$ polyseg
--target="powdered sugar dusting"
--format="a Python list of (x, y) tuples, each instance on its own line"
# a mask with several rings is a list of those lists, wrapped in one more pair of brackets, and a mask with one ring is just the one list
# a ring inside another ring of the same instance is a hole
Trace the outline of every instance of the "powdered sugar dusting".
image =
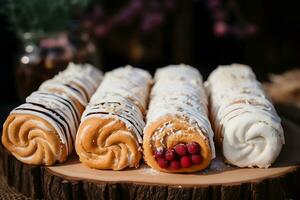
[[(189, 130), (201, 130), (201, 137), (209, 140), (211, 150), (213, 159), (215, 157), (215, 153), (213, 139), (213, 132), (208, 117), (208, 101), (206, 93), (203, 86), (202, 78), (199, 72), (193, 67), (181, 64), (182, 65), (171, 65), (157, 70), (155, 76), (155, 84), (153, 87), (151, 94), (151, 100), (147, 116), (147, 122), (145, 130), (158, 120), (164, 117), (169, 116), (178, 118), (187, 122), (190, 126)], [(173, 131), (172, 127), (172, 123), (168, 122), (156, 130), (151, 139), (155, 141), (159, 140), (162, 146), (165, 135), (172, 134), (183, 134), (180, 130)]]

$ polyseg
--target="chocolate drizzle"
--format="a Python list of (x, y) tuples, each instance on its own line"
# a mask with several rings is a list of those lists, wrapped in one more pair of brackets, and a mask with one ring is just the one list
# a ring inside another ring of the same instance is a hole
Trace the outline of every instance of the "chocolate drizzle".
[(84, 99), (88, 101), (88, 99), (87, 94), (83, 91), (81, 91), (78, 87), (78, 89), (68, 84), (64, 84), (64, 85), (77, 93), (81, 95)]
[[(78, 122), (80, 121), (80, 118), (79, 113), (76, 107), (73, 103), (72, 100), (70, 100), (67, 96), (65, 97), (54, 94), (44, 93), (45, 92), (40, 92), (40, 94), (48, 96), (48, 98), (51, 98), (51, 96), (57, 98), (56, 100), (68, 107), (72, 112), (73, 120), (74, 118), (75, 122)], [(78, 124), (76, 123), (77, 125), (78, 127)]]
[[(41, 104), (28, 102), (28, 103), (42, 108), (46, 110), (47, 110), (55, 115), (60, 119), (66, 124), (68, 130), (67, 132), (71, 134), (69, 135), (72, 135), (72, 132), (70, 126), (70, 122), (69, 124), (68, 120), (65, 119), (67, 118), (57, 112), (56, 110), (48, 108), (45, 105)], [(72, 141), (67, 141), (70, 142), (74, 143), (73, 138), (74, 137), (69, 137), (73, 140)], [(61, 126), (64, 126), (62, 125), (64, 124), (60, 123)], [(66, 132), (66, 128), (65, 130), (64, 128), (64, 132)], [(68, 137), (66, 137), (67, 139), (68, 140)]]
[(150, 85), (151, 81), (151, 77), (149, 73), (145, 71), (140, 69), (127, 66), (128, 67), (119, 68), (110, 72), (106, 74), (102, 83), (95, 93), (92, 97), (90, 102), (82, 117), (82, 121), (88, 118), (93, 117), (103, 117), (112, 116), (124, 122), (129, 130), (132, 130), (138, 140), (139, 143), (142, 143), (143, 128), (145, 125), (144, 118), (143, 114), (146, 108)]
[[(50, 118), (54, 121), (55, 121), (56, 125), (57, 123), (63, 131), (64, 132), (66, 132), (65, 126), (56, 118), (52, 115), (48, 114), (47, 112), (43, 112), (43, 111), (31, 108), (17, 108), (13, 110), (22, 111), (24, 111), (25, 110), (39, 113), (44, 115)], [(67, 140), (67, 137), (66, 138)]]
[(77, 129), (79, 125), (81, 112), (81, 106), (85, 106), (89, 100), (92, 94), (96, 89), (102, 79), (102, 73), (95, 68), (89, 65), (75, 65), (71, 62), (67, 69), (56, 76), (54, 78), (44, 82), (40, 87), (38, 91), (34, 92), (27, 98), (25, 103), (14, 109), (11, 113), (25, 114), (29, 114), (41, 117), (54, 127), (62, 142), (67, 148), (67, 153), (70, 154), (73, 147)]

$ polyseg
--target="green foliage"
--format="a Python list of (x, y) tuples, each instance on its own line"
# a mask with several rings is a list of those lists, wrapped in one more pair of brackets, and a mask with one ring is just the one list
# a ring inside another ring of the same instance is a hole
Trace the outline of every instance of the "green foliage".
[(72, 18), (73, 14), (82, 11), (89, 4), (90, 0), (6, 0), (0, 7), (0, 12), (8, 18), (13, 30), (20, 33), (29, 32), (52, 32), (64, 30)]

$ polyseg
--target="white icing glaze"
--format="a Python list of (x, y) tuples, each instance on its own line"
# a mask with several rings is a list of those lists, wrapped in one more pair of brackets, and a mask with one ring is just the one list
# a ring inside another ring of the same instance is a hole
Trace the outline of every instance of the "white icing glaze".
[(224, 156), (230, 163), (242, 167), (251, 167), (256, 166), (264, 168), (269, 167), (275, 160), (279, 154), (284, 143), (284, 139), (283, 130), (281, 126), (281, 121), (272, 104), (267, 98), (260, 84), (256, 79), (255, 75), (249, 66), (238, 64), (234, 64), (227, 66), (220, 66), (211, 73), (206, 84), (210, 96), (211, 106), (211, 116), (213, 120), (215, 131), (223, 138), (222, 145)]
[[(67, 152), (69, 155), (72, 151), (80, 118), (80, 112), (74, 100), (78, 100), (82, 105), (86, 105), (91, 96), (98, 86), (102, 79), (102, 73), (97, 69), (88, 64), (84, 65), (76, 65), (71, 62), (65, 71), (61, 72), (52, 79), (46, 81), (42, 84), (37, 92), (34, 92), (26, 98), (26, 102), (13, 110), (11, 113), (28, 114), (37, 116), (47, 121), (54, 127), (60, 138), (62, 143), (66, 145)], [(78, 92), (74, 91), (69, 87), (75, 88)], [(54, 89), (57, 89), (61, 91), (57, 93)], [(67, 83), (70, 87), (65, 86)]]
[[(46, 109), (39, 106), (33, 105), (29, 103), (25, 103), (14, 109), (11, 113), (28, 114), (34, 115), (39, 117), (45, 120), (54, 127), (58, 134), (61, 139), (62, 143), (66, 145), (67, 149), (67, 153), (68, 152), (71, 150), (70, 147), (72, 144), (68, 143), (68, 140), (65, 132), (64, 129), (64, 127), (67, 132), (66, 122), (65, 124), (57, 115), (50, 111)], [(56, 121), (58, 121), (62, 124), (60, 124)], [(29, 109), (31, 110), (26, 110)]]
[(182, 117), (186, 118), (192, 129), (193, 128), (200, 129), (203, 134), (202, 137), (209, 140), (209, 142), (213, 159), (215, 156), (215, 150), (213, 140), (213, 132), (208, 117), (208, 100), (203, 85), (202, 78), (198, 70), (190, 66), (180, 64), (182, 65), (171, 65), (157, 70), (155, 76), (155, 84), (151, 93), (151, 99), (147, 116), (147, 123), (145, 129), (153, 123), (162, 118), (168, 116)]
[(146, 110), (147, 103), (147, 99), (149, 92), (149, 87), (151, 80), (151, 75), (147, 71), (129, 66), (125, 66), (127, 67), (118, 68), (105, 74), (105, 78), (102, 83), (98, 89), (101, 92), (96, 92), (91, 99), (91, 103), (94, 103), (103, 98), (103, 95), (107, 95), (109, 96), (113, 95), (117, 96), (121, 96), (131, 100), (135, 104), (139, 107), (141, 107)]
[(130, 66), (125, 66), (106, 73), (102, 83), (92, 97), (87, 107), (82, 116), (81, 122), (91, 117), (102, 117), (100, 118), (112, 117), (120, 120), (124, 122), (129, 130), (133, 130), (139, 143), (142, 143), (142, 138), (143, 128), (145, 124), (143, 120), (143, 114), (141, 109), (146, 109), (148, 96), (149, 92), (149, 88), (151, 83), (151, 75), (146, 71), (138, 68), (134, 68)]
[[(61, 72), (52, 79), (46, 81), (40, 86), (39, 91), (47, 91), (50, 89), (54, 89), (63, 90), (68, 93), (69, 96), (71, 96), (80, 102), (84, 106), (86, 106), (90, 98), (97, 88), (103, 77), (101, 71), (90, 65), (89, 64), (77, 65), (73, 63), (70, 63), (67, 68), (67, 69)], [(73, 87), (71, 88), (67, 86)]]

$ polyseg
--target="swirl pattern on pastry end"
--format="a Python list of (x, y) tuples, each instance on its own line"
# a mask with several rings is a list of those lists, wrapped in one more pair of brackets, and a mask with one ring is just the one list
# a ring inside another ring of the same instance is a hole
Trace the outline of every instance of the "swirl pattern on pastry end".
[(32, 115), (28, 114), (18, 114), (14, 113), (9, 115), (5, 122), (3, 126), (2, 138), (2, 142), (6, 149), (7, 149), (19, 160), (27, 164), (44, 165), (51, 165), (58, 161), (61, 163), (67, 159), (67, 149), (66, 144), (63, 144), (55, 128), (50, 125), (47, 121), (37, 116)]
[(225, 160), (229, 163), (241, 167), (254, 167), (267, 168), (276, 160), (285, 142), (283, 129), (281, 125), (281, 120), (272, 104), (262, 88), (261, 84), (256, 80), (256, 76), (250, 67), (242, 64), (231, 64), (233, 65), (220, 66), (211, 73), (206, 83), (206, 87), (210, 97), (210, 107), (211, 119), (215, 133), (215, 138), (223, 152)]
[(81, 162), (92, 168), (100, 169), (104, 169), (121, 170), (127, 167), (138, 167), (141, 156), (141, 150), (138, 143), (134, 132), (127, 127), (125, 123), (119, 119), (114, 117), (108, 117), (102, 118), (96, 117), (92, 117), (83, 121), (80, 126), (77, 133), (76, 138), (75, 147), (76, 151), (79, 156)]
[[(204, 169), (208, 167), (212, 159), (212, 154), (210, 145), (208, 137), (201, 137), (204, 135), (200, 129), (193, 127), (187, 122), (178, 117), (166, 116), (148, 125), (144, 130), (144, 138), (143, 145), (144, 155), (144, 159), (149, 166), (160, 171), (167, 172), (190, 172), (199, 171)], [(189, 168), (185, 168), (175, 169), (169, 168), (167, 169), (160, 167), (155, 158), (154, 153), (157, 149), (170, 148), (174, 147), (178, 144), (186, 143), (190, 143), (195, 142), (199, 144), (201, 150), (200, 154), (203, 160), (200, 164), (190, 166)]]
[[(258, 117), (258, 113), (245, 113), (235, 119), (233, 118), (226, 123), (226, 129), (224, 129), (223, 140), (223, 148), (222, 146), (223, 153), (228, 162), (241, 167), (252, 167), (256, 166), (262, 168), (268, 168), (275, 160), (278, 156), (281, 151), (283, 143), (282, 138), (278, 137), (279, 133), (283, 131), (281, 125), (275, 122), (269, 122), (273, 119), (266, 119), (266, 116), (262, 116)], [(270, 124), (277, 125), (277, 127), (270, 126)], [(244, 120), (240, 120), (242, 116)]]

